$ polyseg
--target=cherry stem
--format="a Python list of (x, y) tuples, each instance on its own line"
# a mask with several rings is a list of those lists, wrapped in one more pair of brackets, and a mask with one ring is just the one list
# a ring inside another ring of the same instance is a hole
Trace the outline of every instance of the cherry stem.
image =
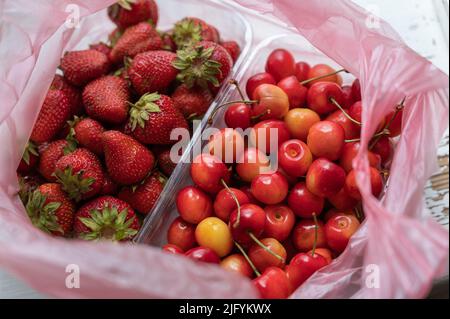
[(300, 82), (301, 85), (305, 85), (311, 82), (325, 78), (339, 73), (344, 72), (348, 73), (349, 72), (345, 69), (340, 69), (338, 70), (328, 74), (315, 77), (305, 80)]
[(249, 257), (241, 245), (235, 241), (234, 242), (234, 243), (238, 249), (244, 257), (248, 263), (249, 263), (255, 274), (259, 277), (261, 274), (256, 268), (252, 261), (251, 261)]
[[(395, 106), (395, 110), (394, 114), (389, 121), (385, 126), (383, 130), (384, 131), (389, 129), (395, 119), (398, 115), (400, 111), (404, 108), (404, 104), (406, 99), (406, 96), (405, 96), (398, 105)], [(380, 136), (376, 136), (372, 137), (374, 138), (369, 147), (369, 150), (373, 149), (377, 143), (380, 139), (382, 135)]]
[(236, 100), (238, 101), (233, 101), (227, 102), (223, 104), (218, 106), (213, 112), (209, 118), (208, 120), (208, 124), (212, 124), (214, 118), (217, 113), (222, 107), (234, 104), (240, 103), (247, 104), (251, 104), (259, 102), (255, 100)]
[(311, 254), (314, 257), (317, 244), (318, 238), (318, 221), (316, 215), (316, 213), (312, 213), (315, 225), (314, 240), (313, 246)]
[(233, 225), (234, 229), (235, 228), (239, 227), (240, 223), (241, 211), (241, 209), (239, 201), (236, 196), (234, 192), (231, 190), (223, 179), (221, 179), (221, 182), (222, 184), (230, 195), (231, 195), (233, 199), (236, 203), (237, 207), (237, 217), (236, 221)]
[[(382, 131), (374, 135), (373, 138), (379, 138), (386, 135), (386, 136), (390, 135), (390, 131), (386, 128)], [(345, 140), (345, 143), (359, 142), (362, 139), (358, 138), (355, 138), (357, 139), (351, 139)]]
[(248, 234), (253, 241), (262, 248), (269, 253), (281, 261), (284, 262), (284, 258), (283, 258), (271, 250), (260, 241), (253, 233), (249, 231)]
[(362, 126), (362, 123), (358, 121), (351, 117), (339, 103), (332, 97), (329, 98), (329, 99), (331, 103), (337, 107), (349, 120), (357, 125)]
[(234, 85), (236, 88), (242, 100), (245, 100), (246, 99), (238, 83), (235, 79), (231, 79), (229, 82), (229, 84)]
[(252, 122), (253, 121), (256, 121), (265, 116), (266, 115), (270, 114), (271, 112), (271, 110), (270, 109), (266, 109), (265, 111), (257, 115), (251, 117)]

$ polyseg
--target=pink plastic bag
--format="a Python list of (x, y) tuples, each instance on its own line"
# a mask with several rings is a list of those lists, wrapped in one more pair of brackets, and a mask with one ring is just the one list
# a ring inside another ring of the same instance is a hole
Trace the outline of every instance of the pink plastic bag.
[[(238, 0), (241, 4), (286, 20), (319, 49), (361, 79), (364, 106), (362, 144), (366, 145), (378, 122), (394, 105), (407, 95), (403, 133), (397, 147), (388, 190), (381, 202), (372, 197), (366, 173), (368, 169), (366, 152), (362, 150), (355, 162), (367, 217), (363, 227), (352, 239), (348, 248), (335, 262), (318, 273), (294, 293), (293, 298), (328, 298), (380, 298), (424, 297), (433, 279), (443, 271), (448, 253), (448, 232), (434, 222), (421, 219), (423, 208), (422, 192), (425, 181), (436, 167), (436, 147), (448, 121), (448, 78), (404, 45), (397, 34), (383, 21), (380, 29), (368, 29), (365, 24), (366, 16), (362, 9), (347, 1), (299, 0), (256, 1)], [(68, 29), (63, 25), (69, 13), (65, 12), (67, 4), (79, 4), (82, 16), (87, 16), (107, 7), (113, 0), (84, 1), (80, 0), (52, 0), (42, 1), (6, 0), (0, 8), (0, 138), (0, 267), (7, 269), (41, 292), (60, 297), (195, 298), (253, 298), (257, 295), (250, 282), (213, 266), (197, 264), (182, 257), (168, 255), (153, 247), (71, 241), (49, 237), (32, 226), (16, 193), (18, 188), (15, 170), (63, 51), (76, 47), (87, 36), (92, 40), (100, 39), (112, 29), (103, 11), (84, 20), (79, 29)], [(74, 265), (80, 269), (80, 289), (66, 288), (66, 277)], [(379, 271), (379, 289), (366, 284), (368, 265), (375, 265)]]

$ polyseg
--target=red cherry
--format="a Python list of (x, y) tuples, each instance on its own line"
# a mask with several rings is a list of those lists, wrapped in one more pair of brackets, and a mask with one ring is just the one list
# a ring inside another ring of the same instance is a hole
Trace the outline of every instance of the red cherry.
[(317, 271), (322, 268), (328, 265), (326, 258), (317, 253), (312, 254), (308, 253), (300, 253), (293, 257), (290, 263), (286, 267), (286, 273), (289, 280), (291, 284), (292, 289), (295, 290), (309, 278)]
[(278, 87), (280, 87), (287, 95), (289, 99), (289, 107), (290, 109), (304, 106), (306, 102), (306, 98), (308, 89), (299, 82), (295, 75), (285, 78), (278, 83)]
[(338, 160), (342, 153), (343, 148), (345, 144), (345, 133), (344, 129), (340, 125), (330, 121), (320, 121), (312, 126), (309, 131), (309, 134), (307, 138), (307, 144), (312, 154), (316, 157), (323, 157), (332, 161)]
[(282, 202), (286, 197), (288, 192), (289, 187), (286, 179), (281, 173), (276, 172), (274, 173), (270, 173), (262, 174), (256, 177), (252, 182), (251, 187), (251, 191), (257, 200), (265, 204), (270, 205), (278, 204)]
[(202, 247), (200, 246), (191, 249), (185, 253), (186, 256), (197, 261), (208, 263), (219, 264), (221, 260), (220, 259), (218, 255), (211, 249), (206, 247)]
[(312, 163), (308, 171), (306, 178), (306, 184), (309, 191), (318, 196), (326, 197), (331, 196), (339, 192), (345, 184), (346, 176), (345, 171), (341, 167), (334, 163), (324, 158), (319, 158)]
[(325, 222), (325, 223), (336, 216), (344, 214), (345, 215), (351, 215), (357, 217), (354, 209), (346, 210), (338, 210), (333, 208), (329, 210), (324, 214), (323, 219)]
[[(372, 192), (373, 196), (378, 197), (381, 193), (383, 189), (383, 181), (380, 172), (376, 168), (370, 167), (370, 177)], [(353, 169), (348, 175), (345, 182), (345, 187), (349, 195), (354, 198), (358, 200), (362, 199), (360, 194), (359, 189), (356, 183), (356, 174)]]
[(348, 112), (347, 112), (349, 116), (358, 122), (362, 123), (362, 102), (359, 100), (353, 104), (349, 107)]
[[(316, 225), (314, 220), (306, 220), (306, 219), (297, 223), (293, 230), (292, 235), (292, 240), (294, 245), (298, 250), (302, 252), (306, 252), (313, 249), (315, 239)], [(324, 231), (324, 226), (322, 222), (318, 221), (317, 224), (317, 238), (316, 247), (326, 247), (327, 243)]]
[(249, 106), (243, 103), (236, 103), (229, 106), (226, 112), (224, 117), (226, 125), (231, 128), (240, 128), (244, 130), (251, 126), (251, 110)]
[(295, 222), (295, 216), (293, 212), (289, 207), (282, 205), (272, 205), (264, 207), (264, 210), (266, 214), (266, 219), (264, 231), (263, 236), (273, 238), (281, 242), (285, 241), (289, 236), (294, 226)]
[(253, 100), (254, 98), (254, 94), (253, 94), (256, 88), (262, 84), (269, 84), (276, 85), (276, 82), (272, 75), (268, 73), (259, 73), (249, 78), (247, 82), (246, 88), (246, 92), (248, 97)]
[(330, 121), (340, 125), (344, 130), (345, 134), (345, 138), (346, 140), (350, 140), (359, 138), (361, 130), (361, 127), (355, 123), (350, 120), (341, 110), (336, 110), (336, 111), (330, 114), (325, 120)]
[(288, 198), (288, 205), (296, 215), (302, 218), (312, 218), (314, 213), (318, 216), (322, 213), (324, 205), (324, 198), (319, 196), (315, 195), (309, 191), (304, 183), (300, 182), (293, 187), (290, 192)]
[(209, 193), (215, 194), (224, 188), (223, 181), (226, 183), (229, 183), (230, 177), (230, 173), (227, 167), (220, 159), (215, 156), (208, 154), (201, 154), (196, 157), (191, 165), (190, 173), (191, 177), (195, 184), (205, 191)]
[(348, 108), (357, 100), (354, 100), (352, 92), (352, 87), (348, 85), (344, 85), (345, 86), (342, 86), (343, 96), (344, 98), (342, 107), (343, 106), (344, 108)]
[[(318, 64), (310, 68), (308, 75), (308, 79), (310, 79), (327, 75), (327, 74), (331, 74), (335, 72), (335, 70), (329, 66), (325, 64)], [(336, 84), (340, 86), (342, 83), (342, 79), (340, 75), (338, 74), (334, 74), (321, 79), (316, 80), (309, 83), (308, 82), (308, 86), (312, 86), (316, 83), (323, 82), (328, 83), (332, 83)]]
[(275, 119), (282, 119), (286, 115), (289, 110), (289, 98), (287, 94), (279, 87), (274, 85), (268, 84), (262, 84), (256, 88), (253, 94), (254, 100), (258, 101), (254, 106), (252, 112), (253, 117), (256, 117), (262, 120)]
[(253, 278), (254, 273), (252, 268), (243, 255), (239, 254), (234, 254), (225, 258), (221, 261), (220, 265), (223, 269), (240, 274), (241, 275), (249, 278)]
[[(279, 146), (290, 138), (290, 134), (288, 129), (286, 125), (283, 121), (277, 120), (267, 120), (258, 123), (254, 126), (250, 134), (250, 140), (253, 145), (257, 148), (263, 152), (268, 154), (273, 151), (278, 150)], [(273, 144), (273, 147), (270, 145)]]
[(382, 136), (374, 145), (372, 149), (372, 152), (380, 156), (381, 160), (381, 163), (384, 165), (388, 163), (391, 159), (393, 154), (393, 148), (392, 141), (386, 136)]
[(311, 164), (313, 159), (311, 151), (305, 143), (296, 139), (285, 141), (282, 145), (281, 145), (278, 152), (278, 156), (279, 164), (284, 171), (289, 175), (296, 177), (300, 177), (305, 175), (308, 169)]
[(262, 152), (255, 148), (251, 147), (247, 148), (239, 159), (236, 166), (236, 172), (243, 181), (247, 182), (251, 182), (254, 178), (260, 174), (270, 171), (270, 165), (269, 158)]
[(352, 90), (352, 96), (354, 101), (359, 101), (362, 99), (361, 96), (361, 88), (359, 79), (355, 79), (353, 83), (351, 88)]
[(184, 251), (179, 247), (175, 245), (171, 244), (167, 244), (162, 247), (162, 250), (172, 254), (184, 254)]
[(252, 237), (260, 238), (264, 230), (265, 224), (265, 219), (266, 219), (264, 210), (260, 207), (253, 204), (245, 204), (240, 207), (240, 216), (237, 209), (231, 213), (229, 223), (233, 238), (237, 242), (241, 244), (246, 245), (253, 243)]
[[(241, 187), (240, 190), (246, 194), (249, 200), (249, 203), (254, 204), (260, 206), (262, 206), (262, 203), (261, 203), (255, 198), (251, 192), (251, 187), (247, 185), (245, 185)], [(258, 173), (255, 177), (258, 175), (259, 175)]]
[(229, 190), (223, 189), (218, 193), (214, 201), (214, 211), (216, 216), (225, 222), (229, 222), (229, 217), (232, 212), (237, 209), (237, 205), (235, 200), (230, 192), (234, 194), (240, 205), (246, 204), (251, 202), (248, 197), (245, 193), (238, 189), (233, 188), (229, 188)]
[(345, 187), (343, 187), (339, 192), (335, 194), (328, 197), (329, 202), (337, 209), (340, 210), (349, 210), (354, 208), (358, 203), (358, 201), (349, 195)]
[[(329, 249), (325, 248), (316, 248), (315, 251), (315, 253), (320, 255), (324, 257), (326, 259), (327, 263), (328, 264), (330, 264), (332, 262), (333, 258), (332, 252)], [(308, 252), (308, 254), (312, 254), (312, 250)]]
[(240, 157), (244, 150), (245, 146), (244, 138), (242, 136), (237, 130), (230, 128), (223, 128), (217, 132), (212, 135), (209, 140), (208, 147), (210, 154), (215, 156), (223, 162), (226, 163), (234, 163), (236, 159)]
[(180, 215), (183, 219), (189, 223), (193, 224), (197, 224), (204, 219), (213, 215), (213, 207), (211, 198), (208, 195), (198, 188), (193, 186), (188, 186), (179, 191), (177, 195), (176, 202), (177, 208)]
[[(260, 241), (266, 248), (266, 249), (263, 248), (258, 244), (254, 244), (250, 247), (248, 255), (250, 259), (256, 268), (261, 272), (265, 271), (269, 267), (276, 266), (274, 267), (284, 268), (285, 263), (287, 254), (285, 249), (281, 243), (277, 240), (273, 238), (265, 238)], [(276, 257), (267, 251), (267, 249), (271, 251), (281, 257), (281, 259)]]
[(330, 248), (338, 253), (344, 252), (349, 240), (353, 234), (357, 231), (360, 225), (359, 221), (355, 216), (351, 215), (344, 214), (340, 214), (335, 216), (328, 221), (325, 226), (325, 233), (327, 238), (327, 242)]
[(272, 75), (276, 81), (280, 81), (282, 79), (295, 74), (296, 66), (294, 58), (290, 52), (284, 49), (277, 49), (272, 52), (269, 56), (267, 60), (266, 67), (266, 72)]
[(196, 245), (195, 232), (195, 226), (186, 222), (180, 217), (177, 217), (172, 223), (169, 228), (167, 235), (167, 240), (169, 244), (176, 245), (184, 251), (188, 250), (192, 248)]
[[(339, 164), (346, 172), (346, 173), (350, 172), (353, 168), (353, 160), (359, 152), (360, 144), (359, 142), (353, 142), (349, 143), (345, 143), (340, 160)], [(381, 164), (381, 160), (380, 156), (368, 150), (369, 165), (376, 168), (379, 168)]]
[(284, 299), (288, 297), (291, 292), (291, 288), (289, 280), (285, 272), (281, 269), (277, 267), (268, 267), (260, 276), (253, 280), (253, 282), (260, 294), (261, 298), (266, 299)]
[(308, 106), (314, 111), (321, 115), (324, 115), (332, 112), (336, 110), (336, 106), (331, 101), (333, 98), (338, 104), (342, 106), (344, 101), (344, 96), (341, 88), (338, 84), (330, 82), (319, 82), (312, 85), (308, 91), (307, 100)]
[(304, 81), (308, 79), (309, 72), (311, 67), (310, 66), (308, 63), (304, 62), (300, 61), (302, 62), (297, 62), (295, 68), (295, 75), (297, 78), (299, 82), (300, 82)]
[[(397, 115), (394, 118), (395, 112), (392, 112), (386, 116), (386, 123), (388, 123), (392, 120), (391, 125), (390, 123), (389, 129), (390, 133), (389, 137), (395, 137), (400, 135), (402, 130), (402, 124), (403, 110), (400, 110)], [(393, 120), (392, 119), (394, 116)]]

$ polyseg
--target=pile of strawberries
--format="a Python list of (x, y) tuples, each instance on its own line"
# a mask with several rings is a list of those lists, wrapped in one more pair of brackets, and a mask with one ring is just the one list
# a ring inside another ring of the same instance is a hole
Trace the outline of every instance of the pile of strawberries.
[(239, 45), (235, 41), (221, 42), (219, 30), (197, 18), (187, 17), (176, 23), (172, 29), (163, 32), (156, 30), (159, 14), (155, 0), (121, 0), (108, 9), (109, 18), (118, 26), (109, 36), (109, 43), (96, 43), (86, 50), (66, 52), (60, 63), (61, 74), (55, 76), (41, 109), (22, 160), (17, 170), (21, 186), (20, 194), (32, 223), (47, 233), (59, 236), (93, 239), (129, 240), (135, 236), (141, 224), (139, 213), (144, 215), (149, 213), (163, 189), (166, 177), (172, 173), (175, 165), (170, 159), (171, 132), (175, 128), (189, 129), (191, 119), (204, 115), (240, 53)]
[[(314, 273), (329, 264), (346, 249), (349, 239), (358, 229), (364, 218), (361, 202), (362, 198), (357, 185), (352, 163), (361, 146), (360, 142), (362, 105), (359, 80), (355, 80), (351, 85), (342, 85), (341, 72), (321, 63), (312, 67), (307, 62), (296, 62), (289, 50), (277, 49), (268, 56), (265, 72), (251, 76), (246, 85), (247, 100), (236, 84), (243, 101), (226, 103), (224, 118), (227, 127), (212, 135), (203, 153), (197, 156), (191, 165), (190, 174), (194, 185), (183, 188), (177, 195), (176, 202), (179, 215), (170, 225), (167, 235), (168, 244), (162, 248), (170, 253), (181, 254), (198, 261), (218, 264), (225, 269), (252, 279), (263, 298), (286, 298)], [(373, 196), (378, 197), (382, 194), (393, 152), (392, 139), (401, 133), (403, 100), (380, 124), (369, 145), (370, 179)], [(277, 156), (278, 165), (271, 167), (268, 155)], [(244, 130), (250, 130), (248, 134), (243, 134)]]

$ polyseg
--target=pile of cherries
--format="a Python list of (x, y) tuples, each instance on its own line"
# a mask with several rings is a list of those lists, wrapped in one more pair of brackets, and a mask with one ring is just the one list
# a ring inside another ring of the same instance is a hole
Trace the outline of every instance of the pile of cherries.
[[(341, 70), (335, 70), (327, 65), (321, 64), (310, 67), (306, 62), (296, 62), (291, 53), (283, 49), (277, 49), (268, 56), (265, 73), (256, 74), (249, 79), (246, 86), (247, 100), (234, 81), (243, 100), (226, 103), (225, 122), (228, 126), (212, 136), (204, 153), (196, 157), (191, 165), (190, 172), (194, 185), (186, 187), (177, 193), (176, 202), (179, 215), (172, 223), (167, 234), (168, 244), (162, 248), (168, 252), (185, 255), (201, 262), (216, 263), (224, 268), (252, 279), (262, 298), (286, 298), (314, 273), (331, 262), (345, 250), (350, 238), (358, 229), (363, 218), (360, 195), (351, 163), (360, 149), (361, 118), (362, 108), (359, 81), (355, 80), (351, 85), (342, 85)], [(369, 146), (370, 177), (373, 196), (381, 196), (393, 151), (392, 138), (400, 135), (403, 100), (381, 123)], [(275, 170), (270, 164), (269, 156), (277, 151), (278, 166)], [(226, 160), (225, 148), (232, 150), (231, 163)], [(240, 133), (249, 127), (251, 132), (246, 140)], [(278, 142), (278, 149), (271, 150), (273, 138)]]

